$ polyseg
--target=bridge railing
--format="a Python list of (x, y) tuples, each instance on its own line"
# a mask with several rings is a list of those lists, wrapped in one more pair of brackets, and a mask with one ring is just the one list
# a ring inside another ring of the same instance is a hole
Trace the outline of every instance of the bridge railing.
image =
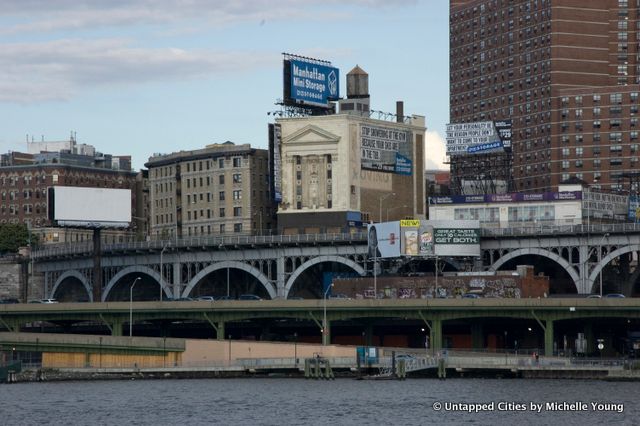
[[(146, 250), (161, 250), (166, 247), (176, 248), (197, 247), (214, 247), (220, 249), (224, 249), (228, 247), (265, 245), (310, 244), (317, 243), (346, 242), (363, 243), (367, 240), (366, 233), (331, 233), (327, 234), (305, 234), (283, 235), (259, 235), (255, 236), (243, 235), (228, 235), (208, 237), (191, 237), (167, 240), (158, 240), (102, 244), (102, 252)], [(93, 242), (82, 242), (80, 243), (65, 243), (45, 246), (33, 251), (33, 259), (80, 254), (86, 254), (93, 251)]]

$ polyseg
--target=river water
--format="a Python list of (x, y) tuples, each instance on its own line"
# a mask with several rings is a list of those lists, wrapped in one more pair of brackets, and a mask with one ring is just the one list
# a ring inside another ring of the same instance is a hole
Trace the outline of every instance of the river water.
[[(405, 381), (358, 381), (346, 378), (329, 381), (276, 378), (252, 378), (246, 379), (151, 380), (77, 382), (23, 383), (0, 386), (0, 424), (5, 425), (327, 425), (521, 425), (623, 425), (640, 424), (638, 404), (640, 383), (577, 380), (459, 379), (440, 381), (433, 379), (409, 379)], [(482, 407), (470, 404), (487, 404)]]

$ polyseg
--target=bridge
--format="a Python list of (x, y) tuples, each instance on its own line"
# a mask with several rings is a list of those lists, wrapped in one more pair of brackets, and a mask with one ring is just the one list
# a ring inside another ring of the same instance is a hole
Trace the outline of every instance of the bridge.
[[(302, 295), (306, 298), (321, 298), (324, 290), (322, 283), (325, 274), (358, 276), (373, 275), (374, 262), (367, 257), (366, 235), (362, 233), (348, 234), (196, 237), (174, 240), (110, 244), (104, 245), (100, 257), (100, 272), (96, 272), (92, 243), (79, 243), (41, 247), (32, 253), (35, 271), (45, 276), (42, 294), (46, 297), (69, 301), (105, 301), (128, 300), (130, 287), (136, 278), (141, 277), (133, 294), (134, 300), (149, 300), (166, 298), (183, 298), (195, 295), (252, 293), (268, 299), (282, 299)], [(535, 271), (551, 277), (553, 293), (598, 294), (601, 282), (605, 293), (615, 292), (630, 295), (635, 294), (640, 271), (637, 266), (640, 249), (640, 225), (632, 223), (564, 226), (544, 226), (498, 229), (483, 228), (481, 232), (481, 258), (442, 258), (446, 271), (485, 271), (514, 270), (518, 264), (534, 264)], [(435, 273), (434, 259), (413, 259), (384, 263), (384, 272), (401, 274), (408, 272)], [(96, 285), (96, 273), (100, 274), (100, 286)]]
[[(444, 347), (443, 330), (449, 326), (448, 334), (468, 335), (474, 349), (483, 349), (488, 341), (501, 339), (500, 347), (519, 346), (507, 340), (508, 336), (532, 347), (544, 347), (544, 353), (550, 357), (559, 348), (567, 348), (567, 335), (571, 339), (579, 333), (583, 333), (593, 353), (597, 335), (609, 348), (625, 335), (618, 334), (638, 327), (640, 316), (640, 299), (615, 299), (565, 298), (559, 299), (465, 299), (289, 300), (190, 302), (132, 302), (32, 304), (0, 305), (0, 326), (11, 332), (19, 332), (25, 325), (41, 322), (70, 326), (83, 323), (104, 324), (114, 336), (121, 336), (124, 329), (133, 330), (133, 325), (154, 324), (163, 327), (173, 322), (198, 322), (210, 325), (211, 336), (221, 340), (228, 337), (227, 327), (248, 327), (250, 323), (260, 328), (278, 323), (270, 320), (294, 320), (285, 327), (295, 327), (319, 338), (321, 333), (324, 345), (332, 342), (332, 332), (345, 328), (350, 344), (381, 343), (385, 335), (418, 333), (421, 325), (425, 330), (429, 349), (436, 351)], [(424, 333), (419, 342), (424, 346)]]

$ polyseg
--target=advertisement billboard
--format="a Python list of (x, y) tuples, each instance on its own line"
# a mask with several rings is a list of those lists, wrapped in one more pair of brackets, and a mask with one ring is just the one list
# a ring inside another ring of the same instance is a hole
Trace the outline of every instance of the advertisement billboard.
[(446, 139), (447, 143), (446, 152), (447, 156), (455, 156), (511, 151), (511, 120), (504, 120), (502, 121), (490, 121), (466, 123), (447, 124), (447, 132)]
[(68, 187), (57, 186), (49, 188), (49, 206), (48, 215), (49, 219), (59, 226), (68, 227), (81, 227), (98, 228), (107, 227), (124, 228), (129, 227), (132, 218), (131, 209), (132, 200), (131, 195), (131, 190), (127, 189), (98, 188), (86, 187)]
[(307, 105), (325, 108), (329, 108), (329, 101), (339, 99), (339, 70), (333, 67), (327, 62), (308, 59), (299, 57), (285, 59), (284, 64), (284, 101), (286, 105), (298, 106)]
[(271, 191), (273, 195), (273, 200), (277, 203), (282, 202), (281, 173), (281, 124), (269, 124), (269, 150), (270, 156), (271, 178)]
[(455, 204), (477, 204), (500, 203), (530, 202), (553, 201), (573, 201), (582, 199), (582, 191), (562, 191), (560, 192), (528, 193), (485, 194), (483, 195), (461, 195), (443, 196), (429, 197), (429, 205)]
[(628, 217), (629, 221), (637, 223), (640, 222), (640, 197), (636, 195), (630, 195), (629, 200)]
[(412, 149), (413, 145), (412, 140), (412, 133), (408, 130), (365, 124), (361, 124), (360, 129), (361, 161), (361, 169), (382, 172), (393, 173), (401, 175), (412, 175)]
[(448, 256), (455, 257), (480, 256), (480, 225), (478, 220), (401, 220), (401, 221), (377, 223), (368, 225), (368, 244), (369, 258), (380, 257), (385, 258), (405, 256), (414, 257)]

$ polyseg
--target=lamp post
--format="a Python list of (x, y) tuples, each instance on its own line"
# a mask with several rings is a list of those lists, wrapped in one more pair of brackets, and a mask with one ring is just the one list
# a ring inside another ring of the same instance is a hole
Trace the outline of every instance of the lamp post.
[[(602, 238), (599, 245), (599, 251), (598, 262), (601, 263), (602, 259), (602, 246), (605, 239), (609, 237), (610, 233), (605, 233)], [(601, 268), (599, 274), (599, 292), (601, 298), (603, 295), (603, 277), (602, 279), (603, 271), (603, 267), (601, 264)]]
[(160, 301), (164, 300), (163, 299), (164, 280), (163, 261), (163, 254), (167, 247), (170, 246), (171, 242), (169, 241), (164, 244), (162, 249), (160, 253)]
[(296, 332), (294, 332), (294, 362), (296, 369), (298, 365), (297, 350), (297, 343), (298, 333)]
[(406, 205), (398, 206), (386, 209), (386, 221), (389, 221), (389, 212), (397, 209), (406, 208), (410, 206)]
[(324, 292), (323, 299), (323, 316), (322, 339), (322, 344), (323, 346), (327, 345), (327, 296), (329, 291), (334, 285), (335, 284), (331, 283)]
[(382, 222), (382, 201), (388, 197), (396, 195), (395, 191), (391, 193), (385, 194), (379, 197), (379, 213), (378, 222)]
[(130, 287), (130, 299), (129, 320), (129, 337), (132, 337), (132, 323), (133, 323), (132, 319), (133, 305), (132, 306), (133, 298), (133, 289), (137, 281), (141, 279), (141, 277), (137, 277), (133, 282)]

